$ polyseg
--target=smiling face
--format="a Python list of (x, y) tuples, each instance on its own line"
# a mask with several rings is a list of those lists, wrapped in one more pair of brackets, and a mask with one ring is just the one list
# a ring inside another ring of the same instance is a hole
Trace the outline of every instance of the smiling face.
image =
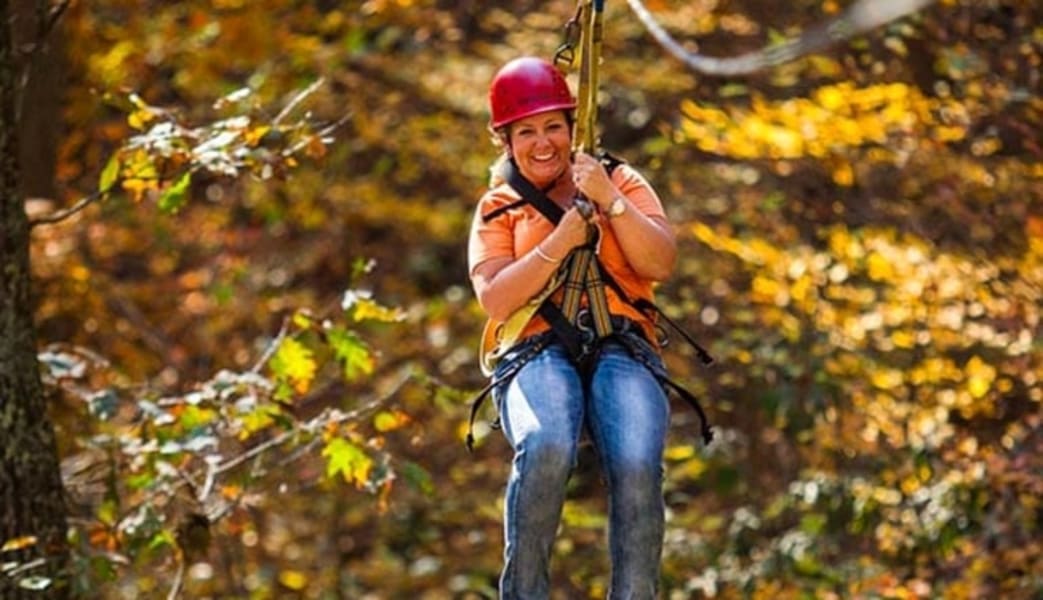
[(569, 168), (571, 153), (571, 129), (564, 111), (557, 110), (538, 114), (515, 121), (509, 125), (508, 136), (511, 153), (522, 175), (538, 187), (549, 186)]

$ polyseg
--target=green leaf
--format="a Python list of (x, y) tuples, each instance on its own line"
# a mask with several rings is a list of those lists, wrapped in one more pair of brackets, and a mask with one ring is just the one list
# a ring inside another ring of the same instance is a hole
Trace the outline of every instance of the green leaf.
[(353, 380), (363, 375), (371, 374), (374, 369), (374, 361), (371, 353), (365, 342), (352, 332), (334, 328), (329, 331), (327, 337), (336, 357), (343, 364), (345, 379)]
[(167, 214), (174, 214), (183, 207), (187, 199), (187, 192), (191, 183), (191, 171), (186, 171), (177, 181), (166, 189), (162, 194), (158, 203), (160, 210)]
[(348, 483), (352, 482), (361, 487), (368, 481), (373, 464), (372, 459), (368, 456), (356, 445), (342, 438), (334, 438), (328, 442), (321, 454), (327, 458), (326, 476), (334, 477), (340, 473)]
[(802, 516), (800, 524), (800, 529), (811, 536), (816, 536), (822, 532), (827, 522), (826, 516), (818, 513), (810, 513)]
[(172, 547), (176, 545), (174, 534), (168, 529), (162, 529), (151, 538), (148, 545), (148, 549), (155, 549), (164, 546), (170, 546)]
[(122, 165), (119, 150), (112, 154), (102, 172), (99, 179), (99, 193), (104, 194), (108, 192), (118, 180)]
[(428, 471), (419, 465), (411, 461), (407, 461), (402, 466), (400, 470), (406, 482), (411, 486), (426, 495), (432, 495), (435, 490), (433, 482)]

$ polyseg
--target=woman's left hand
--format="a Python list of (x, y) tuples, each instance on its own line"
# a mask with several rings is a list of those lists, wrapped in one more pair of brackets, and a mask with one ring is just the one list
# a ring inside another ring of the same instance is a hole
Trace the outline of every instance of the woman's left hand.
[(578, 190), (589, 200), (603, 210), (607, 209), (615, 197), (620, 194), (610, 179), (607, 172), (601, 162), (589, 154), (582, 152), (577, 152), (574, 157), (574, 162), (572, 166), (573, 180)]

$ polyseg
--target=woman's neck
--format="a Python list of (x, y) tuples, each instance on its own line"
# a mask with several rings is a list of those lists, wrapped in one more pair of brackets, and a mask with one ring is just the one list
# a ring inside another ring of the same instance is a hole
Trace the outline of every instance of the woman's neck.
[(550, 186), (544, 186), (543, 190), (547, 196), (549, 198), (559, 205), (565, 208), (570, 207), (576, 194), (576, 189), (571, 176), (571, 169), (566, 169), (562, 174), (558, 176)]

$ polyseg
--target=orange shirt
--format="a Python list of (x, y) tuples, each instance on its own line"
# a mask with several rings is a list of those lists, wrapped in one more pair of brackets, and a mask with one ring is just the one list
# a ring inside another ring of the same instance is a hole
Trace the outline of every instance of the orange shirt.
[[(476, 267), (489, 259), (508, 257), (513, 260), (526, 254), (551, 233), (555, 226), (533, 206), (526, 204), (506, 212), (487, 222), (481, 217), (498, 208), (520, 200), (520, 195), (505, 183), (487, 191), (479, 201), (472, 224), (468, 248), (469, 273), (473, 279)], [(597, 255), (602, 266), (620, 286), (631, 300), (642, 298), (651, 300), (653, 296), (653, 281), (639, 276), (626, 261), (610, 224), (603, 222), (599, 227), (601, 232)], [(611, 175), (611, 180), (628, 199), (636, 210), (646, 215), (666, 217), (661, 202), (652, 187), (637, 171), (625, 164), (620, 164)], [(615, 315), (625, 316), (641, 324), (649, 340), (656, 344), (654, 324), (649, 317), (618, 297), (610, 287), (605, 288), (610, 312)], [(547, 330), (550, 326), (537, 314), (523, 331), (522, 338)], [(559, 302), (563, 290), (559, 290), (552, 300)]]

